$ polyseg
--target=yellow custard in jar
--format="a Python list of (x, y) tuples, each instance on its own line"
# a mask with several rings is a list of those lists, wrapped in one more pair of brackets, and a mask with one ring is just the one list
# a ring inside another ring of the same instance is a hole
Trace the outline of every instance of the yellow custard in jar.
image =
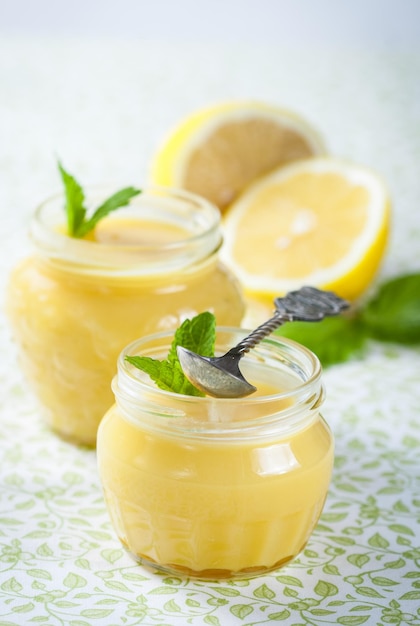
[[(265, 341), (248, 355), (242, 368), (246, 378), (258, 387), (256, 394), (240, 399), (200, 398), (184, 396), (159, 390), (121, 357), (113, 385), (116, 401), (103, 420), (98, 433), (98, 462), (106, 502), (117, 536), (132, 556), (142, 562), (167, 572), (179, 573), (206, 579), (247, 577), (276, 569), (293, 559), (305, 546), (320, 516), (328, 490), (333, 464), (333, 437), (319, 410), (323, 397), (319, 364), (315, 356), (293, 342), (275, 339)], [(161, 339), (149, 338), (131, 345), (122, 354), (153, 355)], [(244, 336), (239, 330), (219, 331), (222, 354)]]
[[(84, 239), (70, 238), (63, 230), (63, 198), (54, 198), (40, 207), (33, 218), (31, 233), (35, 248), (34, 254), (22, 260), (12, 273), (7, 293), (7, 310), (23, 369), (40, 402), (49, 425), (62, 436), (77, 443), (95, 446), (98, 423), (113, 401), (111, 384), (120, 350), (136, 337), (160, 330), (175, 328), (186, 318), (205, 310), (213, 311), (219, 321), (229, 324), (240, 324), (244, 308), (240, 289), (235, 278), (219, 261), (218, 253), (221, 243), (219, 212), (213, 205), (191, 193), (152, 188), (139, 195), (128, 208), (119, 210), (99, 223), (94, 232)], [(98, 205), (105, 193), (94, 196), (93, 204)]]

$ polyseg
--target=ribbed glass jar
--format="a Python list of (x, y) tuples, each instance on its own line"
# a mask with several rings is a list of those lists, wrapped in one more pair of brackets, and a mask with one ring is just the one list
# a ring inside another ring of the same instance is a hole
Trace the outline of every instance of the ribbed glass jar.
[[(53, 197), (38, 208), (32, 220), (31, 234), (35, 249), (34, 254), (21, 262), (12, 273), (7, 296), (7, 310), (20, 356), (20, 363), (44, 410), (45, 417), (53, 429), (66, 439), (86, 445), (95, 445), (98, 423), (113, 401), (111, 382), (119, 353), (133, 338), (161, 330), (175, 328), (186, 318), (205, 310), (213, 311), (221, 323), (240, 324), (244, 310), (241, 292), (235, 277), (219, 262), (218, 253), (222, 241), (219, 210), (206, 200), (187, 192), (153, 187), (136, 197), (129, 206), (112, 213), (97, 226), (95, 235), (80, 240), (67, 236), (65, 228), (64, 197)], [(97, 207), (112, 191), (108, 189), (93, 189), (87, 194), (87, 206)]]
[[(315, 355), (297, 343), (275, 337), (265, 340), (241, 360), (241, 368), (246, 378), (258, 387), (255, 394), (239, 399), (227, 399), (185, 396), (161, 390), (144, 374), (126, 361), (124, 356), (137, 354), (163, 359), (169, 351), (171, 334), (163, 333), (141, 339), (128, 346), (120, 355), (117, 374), (113, 382), (116, 403), (107, 413), (99, 427), (97, 454), (106, 503), (117, 535), (130, 554), (140, 562), (168, 572), (206, 579), (250, 577), (278, 568), (289, 562), (304, 548), (320, 516), (326, 497), (333, 465), (333, 437), (319, 411), (323, 400), (320, 363)], [(245, 336), (243, 329), (217, 328), (217, 354), (223, 354)]]

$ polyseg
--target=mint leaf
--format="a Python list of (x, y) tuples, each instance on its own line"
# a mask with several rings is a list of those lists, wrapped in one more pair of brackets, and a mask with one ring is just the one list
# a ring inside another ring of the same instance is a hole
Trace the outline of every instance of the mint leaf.
[(420, 343), (420, 274), (416, 273), (397, 277), (382, 284), (376, 294), (365, 306), (360, 315), (360, 319), (372, 336), (378, 339), (403, 343)]
[(97, 223), (111, 212), (121, 207), (129, 204), (131, 198), (141, 193), (141, 190), (131, 187), (124, 188), (115, 193), (106, 200), (97, 208), (89, 219), (86, 219), (87, 210), (84, 205), (85, 196), (81, 185), (63, 167), (59, 161), (58, 166), (64, 186), (66, 202), (64, 207), (66, 213), (68, 234), (73, 237), (82, 238), (96, 227)]
[(351, 317), (343, 316), (339, 317), (328, 317), (319, 322), (299, 322), (287, 323), (278, 329), (275, 334), (289, 338), (305, 346), (317, 355), (323, 367), (346, 361), (355, 354), (362, 352), (366, 338), (366, 332), (358, 319)]
[(111, 212), (121, 207), (129, 204), (131, 198), (141, 193), (141, 191), (133, 187), (128, 187), (118, 191), (106, 200), (94, 213), (90, 219), (80, 224), (76, 231), (78, 237), (83, 237), (90, 231), (94, 229), (98, 222)]
[(148, 374), (158, 387), (164, 390), (191, 396), (201, 396), (205, 395), (193, 385), (189, 381), (184, 374), (177, 355), (177, 347), (182, 346), (204, 356), (214, 356), (216, 317), (211, 312), (203, 312), (191, 319), (186, 319), (176, 331), (171, 346), (167, 359), (160, 361), (151, 357), (135, 356), (126, 356), (126, 360), (134, 366)]
[(216, 329), (216, 323), (215, 316), (209, 312), (203, 312), (191, 319), (186, 319), (176, 331), (174, 337), (168, 357), (169, 362), (179, 364), (177, 353), (177, 349), (178, 345), (204, 356), (213, 356), (214, 352)]
[(79, 229), (85, 218), (86, 213), (86, 209), (83, 204), (85, 198), (84, 193), (82, 188), (75, 178), (68, 173), (62, 166), (60, 162), (57, 162), (64, 186), (66, 202), (65, 203), (65, 210), (67, 218), (67, 225), (69, 234), (73, 235)]
[(126, 360), (134, 366), (148, 374), (158, 387), (164, 390), (189, 395), (199, 396), (204, 395), (189, 382), (184, 375), (180, 365), (172, 364), (167, 360), (161, 361), (149, 357), (135, 356), (127, 356)]

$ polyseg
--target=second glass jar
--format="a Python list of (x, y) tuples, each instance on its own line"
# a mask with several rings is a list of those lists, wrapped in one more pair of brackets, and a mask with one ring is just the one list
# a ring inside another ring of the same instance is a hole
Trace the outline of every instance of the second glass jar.
[[(95, 445), (98, 423), (113, 401), (111, 384), (120, 350), (136, 337), (160, 330), (176, 328), (184, 319), (205, 310), (213, 311), (219, 324), (240, 324), (244, 311), (241, 290), (235, 278), (218, 260), (218, 251), (222, 242), (219, 210), (207, 201), (189, 192), (160, 188), (147, 189), (128, 206), (107, 217), (97, 228), (94, 239), (74, 239), (65, 234), (64, 200), (62, 196), (54, 197), (39, 207), (32, 220), (31, 233), (36, 252), (21, 262), (12, 273), (7, 296), (7, 310), (25, 374), (38, 396), (49, 425), (63, 437), (79, 444)], [(98, 206), (109, 195), (109, 190), (92, 190), (86, 203)]]

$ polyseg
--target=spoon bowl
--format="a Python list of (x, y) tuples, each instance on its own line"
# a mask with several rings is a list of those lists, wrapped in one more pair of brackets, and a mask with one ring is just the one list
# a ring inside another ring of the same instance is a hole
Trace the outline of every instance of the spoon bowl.
[(196, 388), (208, 395), (224, 398), (244, 397), (256, 391), (256, 387), (247, 381), (240, 370), (238, 359), (231, 356), (228, 353), (220, 357), (207, 357), (199, 355), (185, 348), (179, 346), (177, 349), (178, 357), (185, 375)]

